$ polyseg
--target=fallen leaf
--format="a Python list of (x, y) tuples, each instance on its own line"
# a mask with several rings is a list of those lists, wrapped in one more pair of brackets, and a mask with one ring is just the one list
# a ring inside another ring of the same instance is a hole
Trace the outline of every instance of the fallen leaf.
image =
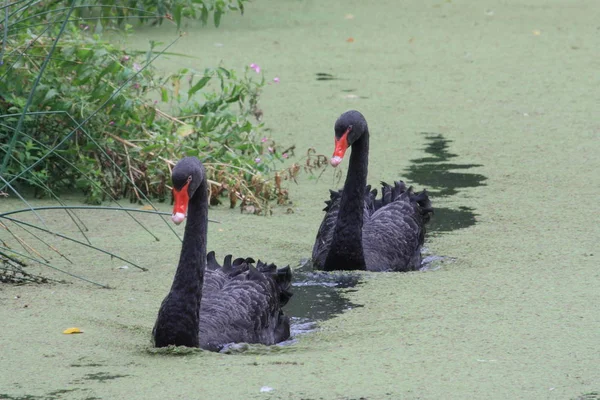
[(541, 35), (541, 31), (539, 30), (533, 30), (533, 32), (532, 32), (534, 36), (539, 36)]
[(350, 14), (346, 14), (344, 18), (350, 20), (350, 19), (354, 19), (354, 15)]
[(83, 333), (83, 331), (78, 328), (74, 327), (73, 328), (69, 328), (63, 331), (63, 334), (76, 334)]
[(154, 207), (150, 205), (145, 205), (140, 208), (142, 210), (154, 210)]
[(350, 37), (346, 39), (346, 42), (350, 43), (354, 42), (354, 38)]

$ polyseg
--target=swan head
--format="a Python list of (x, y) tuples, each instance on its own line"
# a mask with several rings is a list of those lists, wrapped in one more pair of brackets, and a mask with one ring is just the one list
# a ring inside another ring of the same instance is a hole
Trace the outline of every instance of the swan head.
[(186, 219), (189, 201), (194, 195), (204, 178), (205, 174), (204, 168), (199, 160), (194, 157), (185, 157), (176, 164), (172, 171), (173, 194), (174, 206), (172, 216), (172, 221), (178, 225)]
[(334, 126), (335, 138), (335, 149), (332, 158), (330, 159), (330, 163), (333, 167), (337, 167), (342, 161), (345, 154), (346, 150), (368, 130), (366, 119), (364, 117), (361, 113), (355, 110), (351, 110), (344, 113), (339, 117)]

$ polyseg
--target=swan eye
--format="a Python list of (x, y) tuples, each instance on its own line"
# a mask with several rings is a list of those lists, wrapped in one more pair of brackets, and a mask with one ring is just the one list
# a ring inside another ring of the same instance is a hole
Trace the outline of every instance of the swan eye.
[(192, 176), (190, 176), (192, 175), (188, 176), (187, 181), (188, 183), (192, 181)]

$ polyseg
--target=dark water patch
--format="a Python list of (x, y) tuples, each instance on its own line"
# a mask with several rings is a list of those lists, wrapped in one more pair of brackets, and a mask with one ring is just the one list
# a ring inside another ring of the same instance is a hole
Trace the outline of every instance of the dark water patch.
[(62, 395), (79, 390), (81, 389), (73, 388), (75, 389), (60, 389), (52, 391), (46, 394), (41, 396), (35, 395), (11, 395), (4, 393), (0, 393), (0, 400), (38, 400), (42, 399), (47, 400), (57, 400), (62, 398)]
[(468, 227), (475, 224), (477, 215), (473, 208), (462, 206), (455, 209), (436, 207), (435, 202), (436, 198), (452, 196), (458, 193), (461, 189), (486, 185), (487, 177), (481, 174), (467, 172), (470, 168), (480, 167), (482, 164), (464, 163), (458, 163), (456, 159), (458, 155), (450, 151), (452, 140), (445, 138), (441, 133), (423, 132), (427, 141), (423, 150), (428, 156), (411, 160), (412, 164), (408, 168), (405, 175), (408, 180), (426, 188), (433, 200), (434, 214), (428, 228), (428, 232), (447, 232)]
[(300, 267), (294, 270), (292, 288), (293, 298), (285, 307), (285, 312), (291, 319), (291, 340), (282, 344), (293, 343), (298, 335), (315, 331), (318, 322), (330, 319), (352, 308), (361, 307), (361, 305), (353, 303), (345, 297), (344, 293), (352, 292), (354, 287), (360, 283), (361, 275), (346, 272), (332, 273), (320, 271), (314, 271), (310, 260), (303, 260)]
[(83, 379), (88, 380), (95, 380), (101, 382), (105, 382), (107, 381), (125, 377), (130, 376), (126, 374), (110, 374), (106, 372), (100, 372), (98, 373), (88, 374), (83, 377)]
[(294, 270), (293, 287), (293, 300), (288, 303), (285, 308), (286, 313), (292, 317), (302, 320), (321, 321), (329, 319), (347, 310), (360, 306), (349, 301), (343, 294), (354, 291), (354, 287), (360, 283), (360, 275), (345, 272), (333, 273), (313, 270), (311, 261), (305, 260), (300, 268)]
[(449, 232), (454, 230), (463, 229), (475, 225), (477, 215), (472, 208), (461, 206), (456, 209), (445, 208), (439, 207), (435, 207), (435, 213), (429, 224), (427, 226), (427, 232), (439, 232), (437, 233)]
[(463, 172), (453, 172), (457, 170), (466, 170), (481, 166), (481, 164), (464, 163), (448, 162), (457, 157), (457, 154), (450, 152), (449, 148), (452, 140), (446, 139), (442, 134), (438, 133), (423, 132), (427, 142), (423, 151), (431, 156), (411, 160), (412, 164), (408, 169), (406, 175), (409, 180), (420, 184), (427, 187), (432, 194), (439, 197), (454, 195), (462, 188), (482, 186), (487, 179), (484, 175), (475, 173)]
[(596, 391), (588, 393), (587, 393), (574, 398), (576, 400), (600, 400), (600, 391)]
[(321, 73), (316, 73), (316, 80), (321, 81), (336, 80), (339, 78), (337, 78), (333, 75), (328, 73), (324, 73), (320, 72)]
[(482, 186), (487, 178), (481, 174), (454, 172), (450, 170), (461, 169), (465, 169), (482, 166), (478, 164), (465, 164), (461, 165), (441, 163), (427, 163), (425, 164), (413, 165), (408, 168), (407, 178), (428, 188), (428, 192), (432, 193), (435, 197), (445, 197), (457, 194), (461, 188)]
[(426, 132), (421, 132), (426, 136), (429, 141), (424, 149), (427, 154), (430, 154), (440, 161), (447, 161), (452, 158), (458, 157), (458, 155), (449, 151), (449, 144), (453, 141), (445, 138), (442, 134), (438, 133)]
[(73, 364), (69, 365), (72, 367), (100, 367), (105, 366), (102, 364), (94, 363), (91, 363), (87, 364)]

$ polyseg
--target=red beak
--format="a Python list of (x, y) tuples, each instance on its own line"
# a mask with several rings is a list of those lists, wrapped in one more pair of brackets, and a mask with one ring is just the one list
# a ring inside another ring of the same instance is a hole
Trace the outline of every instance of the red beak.
[(189, 195), (188, 191), (189, 181), (179, 190), (173, 188), (174, 205), (173, 210), (172, 219), (175, 224), (180, 224), (186, 218), (188, 205), (189, 201)]
[(342, 161), (346, 151), (348, 148), (348, 142), (347, 138), (351, 128), (348, 128), (344, 133), (341, 138), (335, 138), (335, 149), (332, 157), (330, 163), (333, 167), (337, 167)]

